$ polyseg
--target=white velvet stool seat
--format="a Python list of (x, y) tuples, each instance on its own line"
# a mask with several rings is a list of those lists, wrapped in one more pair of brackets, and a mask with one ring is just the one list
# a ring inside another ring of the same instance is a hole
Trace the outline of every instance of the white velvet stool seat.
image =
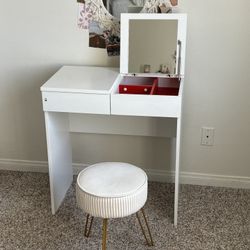
[[(107, 162), (103, 163), (99, 163), (88, 167), (80, 172), (77, 179), (76, 192), (78, 205), (87, 213), (84, 236), (89, 237), (94, 216), (103, 218), (103, 230), (102, 249), (106, 250), (107, 226), (107, 222), (109, 218), (115, 218), (124, 217), (136, 213), (138, 221), (148, 245), (153, 246), (153, 241), (143, 208), (143, 207), (147, 200), (148, 182), (146, 173), (141, 169), (133, 165), (127, 163), (113, 162)], [(149, 237), (147, 237), (138, 212), (140, 210), (141, 210), (148, 234)], [(90, 225), (89, 224), (89, 219), (91, 216)]]
[(80, 172), (77, 179), (77, 197), (78, 205), (87, 213), (95, 217), (110, 218), (115, 218), (124, 217), (135, 213), (143, 207), (147, 199), (147, 187), (148, 185), (146, 173), (141, 169), (128, 163), (106, 162), (96, 164), (89, 167)]

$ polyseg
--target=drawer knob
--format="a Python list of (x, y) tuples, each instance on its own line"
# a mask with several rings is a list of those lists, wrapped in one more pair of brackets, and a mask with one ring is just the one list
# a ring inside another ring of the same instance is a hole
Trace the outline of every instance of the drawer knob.
[(124, 91), (127, 91), (127, 88), (125, 86)]
[(147, 92), (147, 88), (144, 88), (144, 92)]
[(47, 102), (47, 98), (45, 98), (44, 101)]

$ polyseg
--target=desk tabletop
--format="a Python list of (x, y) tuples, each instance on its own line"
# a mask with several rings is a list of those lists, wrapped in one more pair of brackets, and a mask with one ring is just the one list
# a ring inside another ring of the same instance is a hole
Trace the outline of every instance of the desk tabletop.
[(80, 93), (109, 94), (114, 83), (116, 79), (119, 74), (119, 69), (117, 68), (100, 67), (90, 66), (64, 66), (59, 70), (41, 87), (41, 91), (56, 92), (63, 92)]

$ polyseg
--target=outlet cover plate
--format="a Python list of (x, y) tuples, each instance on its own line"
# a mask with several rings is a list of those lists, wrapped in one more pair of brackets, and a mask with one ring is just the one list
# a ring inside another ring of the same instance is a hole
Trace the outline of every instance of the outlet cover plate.
[(201, 132), (201, 145), (208, 146), (213, 146), (214, 144), (214, 135), (215, 129), (212, 127), (202, 127)]

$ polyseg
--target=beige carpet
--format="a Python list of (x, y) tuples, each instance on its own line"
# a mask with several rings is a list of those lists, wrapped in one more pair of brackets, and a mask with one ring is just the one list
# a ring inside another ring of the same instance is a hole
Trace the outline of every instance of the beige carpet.
[[(181, 192), (179, 214), (179, 223), (177, 229), (172, 225), (173, 209), (173, 184), (149, 183), (149, 197), (145, 208), (155, 243), (155, 247), (147, 247), (137, 221), (135, 215), (121, 219), (114, 219), (109, 221), (108, 238), (108, 250), (135, 250), (150, 249), (154, 250), (181, 249), (223, 249), (250, 250), (250, 190), (229, 189), (186, 185), (181, 186)], [(7, 249), (11, 250), (20, 249), (65, 249), (69, 250), (73, 249), (90, 250), (100, 249), (101, 243), (101, 219), (96, 219), (93, 224), (92, 233), (89, 239), (84, 238), (83, 233), (84, 229), (85, 215), (76, 205), (75, 194), (75, 184), (71, 187), (63, 204), (56, 215), (52, 216), (50, 210), (50, 200), (48, 174), (10, 172), (6, 171), (0, 171), (0, 249)]]

